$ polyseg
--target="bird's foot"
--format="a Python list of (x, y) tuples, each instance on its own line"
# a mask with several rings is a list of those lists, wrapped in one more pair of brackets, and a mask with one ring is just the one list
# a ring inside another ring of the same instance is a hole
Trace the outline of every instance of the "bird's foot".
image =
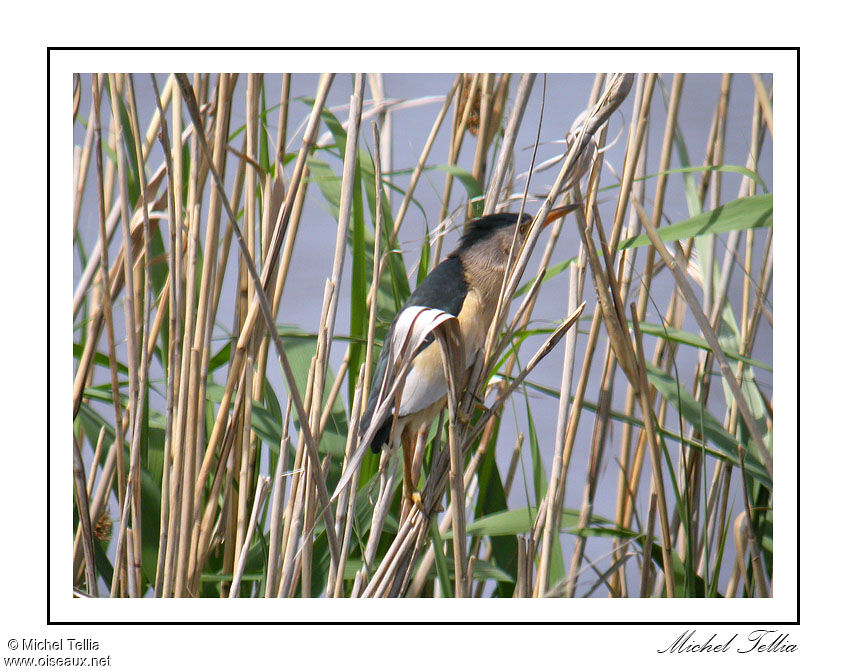
[(408, 495), (409, 500), (412, 506), (419, 509), (423, 509), (421, 494), (419, 491), (415, 490)]
[(411, 492), (405, 491), (404, 493), (401, 510), (401, 520), (405, 520), (416, 510), (422, 513), (423, 511), (423, 507), (421, 495), (417, 490)]
[(464, 425), (469, 425), (472, 419), (472, 415), (461, 410), (457, 409), (456, 414), (456, 420), (460, 423)]

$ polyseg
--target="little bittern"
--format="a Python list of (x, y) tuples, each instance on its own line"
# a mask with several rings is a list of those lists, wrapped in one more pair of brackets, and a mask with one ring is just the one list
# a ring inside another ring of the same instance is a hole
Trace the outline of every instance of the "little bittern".
[[(457, 382), (457, 386), (464, 387), (467, 377), (485, 346), (486, 337), (496, 309), (510, 254), (517, 255), (532, 222), (531, 215), (524, 215), (518, 226), (518, 214), (500, 213), (485, 216), (469, 221), (466, 225), (458, 247), (421, 282), (395, 317), (388, 331), (381, 354), (375, 365), (369, 395), (360, 426), (360, 438), (371, 435), (370, 446), (375, 453), (387, 445), (391, 436), (399, 436), (403, 448), (405, 493), (417, 500), (411, 472), (413, 452), (418, 432), (426, 430), (446, 404), (448, 388), (443, 365), (440, 345), (430, 334), (415, 356), (402, 389), (399, 405), (386, 419), (373, 417), (386, 387), (386, 376), (392, 381), (396, 373), (389, 370), (388, 346), (401, 314), (409, 307), (424, 307), (438, 309), (456, 317), (462, 338), (464, 374)], [(362, 445), (349, 463), (336, 491), (336, 496), (364, 454), (367, 446)], [(544, 226), (576, 209), (575, 204), (552, 210), (544, 222)], [(397, 427), (392, 435), (392, 425), (396, 416)], [(372, 428), (375, 421), (381, 424)]]

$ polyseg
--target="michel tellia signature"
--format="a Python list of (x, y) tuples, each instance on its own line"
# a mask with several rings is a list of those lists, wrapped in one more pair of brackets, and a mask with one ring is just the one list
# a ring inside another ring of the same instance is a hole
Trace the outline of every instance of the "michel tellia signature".
[(759, 629), (751, 631), (745, 638), (741, 633), (734, 633), (730, 635), (719, 635), (715, 633), (699, 635), (696, 630), (685, 631), (665, 648), (657, 649), (657, 653), (724, 653), (728, 652), (747, 653), (792, 653), (797, 651), (797, 644), (790, 641), (789, 634), (776, 630)]

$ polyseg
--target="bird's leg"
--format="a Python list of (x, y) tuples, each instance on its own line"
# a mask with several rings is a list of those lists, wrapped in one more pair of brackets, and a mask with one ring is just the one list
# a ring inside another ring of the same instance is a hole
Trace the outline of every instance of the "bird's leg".
[(412, 475), (412, 468), (417, 432), (405, 428), (401, 434), (401, 442), (403, 449), (404, 497), (408, 499), (412, 506), (421, 506), (421, 498)]
[(479, 396), (472, 392), (470, 392), (474, 402), (472, 409), (468, 412), (464, 412), (461, 408), (456, 408), (456, 419), (460, 424), (469, 425), (473, 417), (473, 413), (477, 411), (477, 410), (483, 413), (488, 410), (489, 410), (484, 401)]
[(415, 441), (412, 465), (412, 483), (418, 483), (420, 478), (422, 468), (422, 464), (425, 452), (426, 441), (428, 437), (429, 431), (429, 427), (423, 427), (415, 434)]
[(455, 414), (455, 418), (458, 424), (469, 425), (472, 419), (472, 414), (464, 412), (461, 408), (456, 408)]
[(474, 392), (470, 392), (473, 399), (477, 408), (483, 411), (488, 410), (488, 408), (485, 404), (484, 398), (481, 398), (476, 394)]

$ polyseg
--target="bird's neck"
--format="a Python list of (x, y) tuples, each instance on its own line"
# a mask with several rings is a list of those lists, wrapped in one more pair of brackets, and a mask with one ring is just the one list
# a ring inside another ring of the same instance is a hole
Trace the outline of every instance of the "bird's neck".
[[(462, 258), (464, 274), (469, 287), (474, 288), (484, 306), (489, 307), (492, 317), (500, 294), (506, 267), (501, 263), (492, 263), (491, 255), (477, 254), (473, 250), (469, 250)], [(490, 316), (487, 321), (491, 320)]]

